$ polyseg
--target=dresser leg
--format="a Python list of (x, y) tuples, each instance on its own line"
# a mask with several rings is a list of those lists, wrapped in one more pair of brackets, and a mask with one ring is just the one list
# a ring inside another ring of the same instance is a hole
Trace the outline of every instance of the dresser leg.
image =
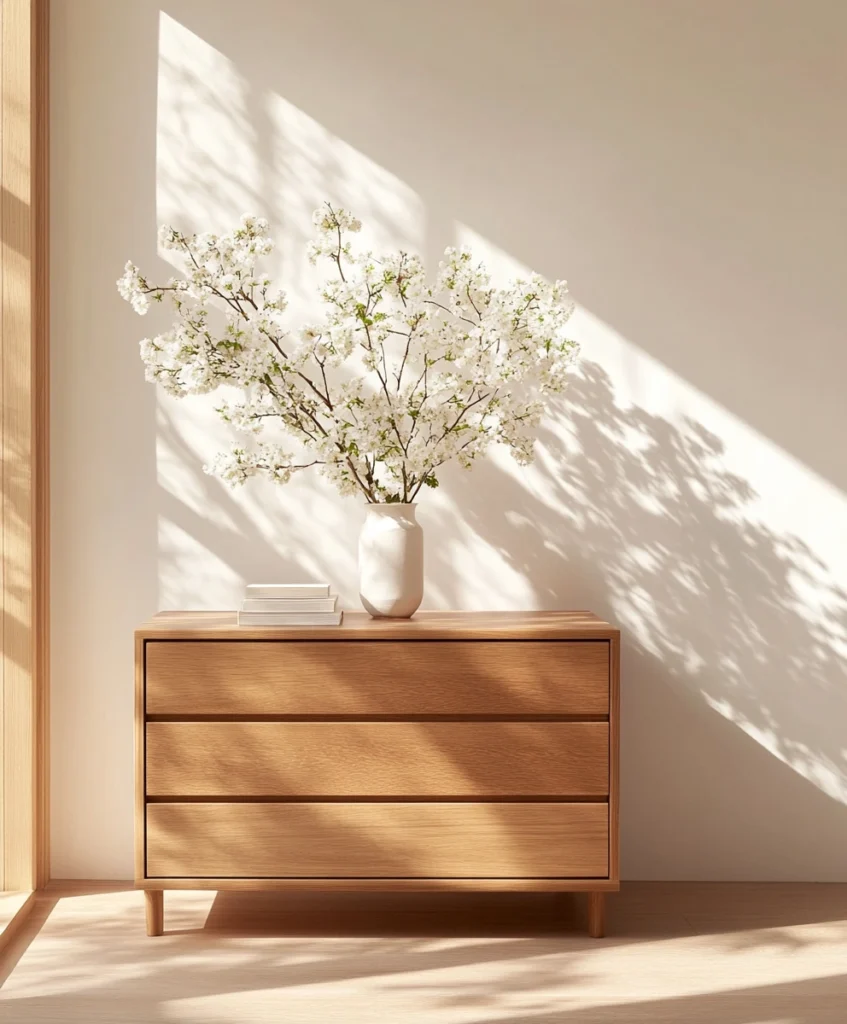
[(145, 890), (146, 923), (148, 936), (162, 936), (164, 929), (164, 890)]
[(593, 938), (602, 938), (605, 933), (605, 894), (602, 892), (590, 892), (588, 895), (588, 927), (589, 935)]

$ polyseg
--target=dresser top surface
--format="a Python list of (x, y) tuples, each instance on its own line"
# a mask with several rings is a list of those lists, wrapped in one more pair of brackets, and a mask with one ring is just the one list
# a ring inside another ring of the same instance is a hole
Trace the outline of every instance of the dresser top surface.
[(588, 611), (421, 611), (409, 619), (375, 619), (361, 611), (344, 611), (342, 625), (335, 627), (249, 627), (237, 625), (237, 613), (233, 611), (173, 611), (159, 613), (139, 627), (135, 634), (138, 639), (287, 640), (511, 640), (613, 639), (618, 637), (619, 630)]

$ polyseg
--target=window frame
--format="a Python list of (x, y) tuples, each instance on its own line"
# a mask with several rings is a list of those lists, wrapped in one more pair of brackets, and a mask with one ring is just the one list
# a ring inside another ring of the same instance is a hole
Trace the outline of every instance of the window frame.
[(2, 501), (0, 505), (0, 552), (3, 587), (0, 617), (0, 890), (22, 892), (43, 888), (49, 880), (49, 220), (49, 0), (3, 0), (0, 9), (0, 436)]

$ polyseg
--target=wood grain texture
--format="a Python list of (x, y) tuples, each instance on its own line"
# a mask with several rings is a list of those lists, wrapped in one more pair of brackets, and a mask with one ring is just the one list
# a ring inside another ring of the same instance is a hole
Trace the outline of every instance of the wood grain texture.
[(33, 163), (32, 205), (33, 229), (33, 371), (34, 535), (33, 604), (34, 622), (36, 795), (35, 800), (35, 886), (40, 889), (49, 882), (50, 872), (50, 686), (50, 343), (49, 225), (50, 221), (50, 103), (50, 0), (35, 0), (32, 5), (33, 101), (32, 113)]
[(145, 726), (144, 709), (145, 677), (145, 642), (136, 636), (135, 643), (135, 707), (134, 726), (135, 814), (134, 845), (135, 873), (136, 878), (143, 877), (145, 873), (146, 841), (145, 836), (146, 821), (145, 817), (146, 795), (145, 764)]
[(609, 708), (609, 642), (511, 642), (507, 640), (474, 643), (465, 641), (354, 641), (148, 642), (146, 646), (147, 714), (196, 715), (419, 715), (522, 715), (555, 714), (606, 715)]
[(272, 892), (317, 892), (340, 893), (363, 892), (371, 893), (382, 892), (408, 893), (423, 892), (536, 892), (586, 893), (594, 891), (617, 892), (621, 885), (606, 878), (420, 878), (303, 878), (195, 877), (161, 877), (135, 880), (134, 887), (141, 890), (193, 890), (247, 892), (263, 891)]
[(607, 797), (609, 776), (608, 723), (473, 722), (357, 723), (311, 722), (157, 723), (147, 725), (147, 795), (175, 797), (221, 796), (374, 797), (456, 797), (565, 796)]
[(619, 828), (620, 806), (620, 637), (613, 637), (610, 643), (610, 709), (609, 722), (610, 726), (609, 761), (609, 872), (612, 879), (620, 879), (620, 839)]
[(33, 602), (33, 467), (32, 362), (33, 355), (31, 258), (32, 250), (31, 186), (33, 173), (30, 125), (31, 101), (31, 8), (28, 0), (11, 0), (0, 5), (0, 97), (3, 109), (0, 118), (0, 220), (2, 224), (0, 354), (0, 434), (2, 438), (2, 473), (0, 513), (3, 590), (2, 629), (2, 703), (3, 783), (0, 805), (2, 817), (2, 888), (13, 890), (33, 889), (34, 771), (33, 740), (34, 689)]
[[(608, 872), (618, 847), (609, 833), (613, 729), (617, 742), (617, 631), (589, 615), (444, 615), (391, 624), (353, 615), (344, 630), (237, 630), (228, 614), (210, 630), (211, 615), (164, 616), (168, 628), (137, 631), (137, 886), (149, 890), (190, 888), (361, 891), (615, 891), (620, 882)], [(592, 896), (592, 929), (597, 930), (598, 903)]]
[(0, 893), (0, 954), (13, 941), (20, 931), (34, 907), (35, 901), (35, 892), (30, 890), (19, 892), (7, 891)]
[(532, 640), (609, 639), (620, 634), (617, 629), (588, 611), (469, 612), (459, 611), (419, 611), (410, 619), (374, 619), (364, 612), (345, 610), (341, 627), (316, 627), (287, 628), (279, 627), (238, 627), (236, 613), (232, 611), (210, 612), (163, 612), (144, 623), (136, 632), (146, 639), (251, 640), (286, 639), (329, 640), (371, 639), (411, 640), (415, 639), (468, 640)]
[(37, 0), (5, 0), (0, 8), (0, 138), (0, 219), (2, 239), (0, 262), (0, 446), (2, 450), (2, 508), (0, 512), (0, 550), (2, 554), (2, 610), (0, 636), (3, 743), (0, 806), (3, 886), (24, 891), (44, 882), (46, 869), (47, 609), (48, 562), (47, 415), (46, 169), (47, 64), (46, 4)]
[(205, 876), (296, 877), (381, 877), (474, 878), (602, 877), (608, 874), (608, 817), (606, 804), (580, 803), (436, 803), (154, 803), (147, 806), (147, 877), (176, 876), (200, 878)]
[(163, 935), (164, 926), (164, 894), (162, 890), (146, 890), (145, 895), (145, 908), (147, 935), (151, 937)]
[(602, 938), (605, 933), (605, 896), (603, 892), (593, 891), (588, 893), (588, 927), (589, 935), (593, 938)]
[(20, 937), (0, 960), (0, 1019), (22, 1024), (278, 1024), (671, 1024), (844, 1024), (847, 1001), (847, 884), (626, 883), (608, 906), (610, 942), (599, 944), (583, 936), (582, 900), (518, 893), (433, 892), (426, 894), (323, 891), (167, 893), (167, 938), (159, 942), (144, 935), (144, 897), (137, 891), (80, 890), (79, 883), (42, 894)]

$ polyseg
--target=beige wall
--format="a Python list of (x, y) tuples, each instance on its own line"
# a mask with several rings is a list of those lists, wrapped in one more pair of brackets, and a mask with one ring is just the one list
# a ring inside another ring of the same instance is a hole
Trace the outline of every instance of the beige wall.
[(300, 264), (309, 210), (324, 197), (347, 203), (370, 225), (378, 241), (419, 247), (430, 262), (446, 244), (471, 238), (502, 272), (521, 266), (569, 279), (580, 308), (573, 325), (585, 352), (581, 376), (542, 427), (537, 464), (528, 472), (495, 457), (469, 476), (454, 471), (424, 504), (429, 607), (590, 607), (623, 626), (622, 859), (626, 878), (847, 879), (847, 414), (845, 410), (847, 291), (845, 4), (837, 0), (643, 0), (270, 2), (55, 0), (53, 76), (53, 514), (54, 520), (53, 877), (128, 877), (132, 870), (132, 628), (155, 608), (234, 606), (246, 579), (325, 575), (355, 607), (355, 540), (363, 510), (311, 480), (279, 490), (258, 485), (232, 495), (199, 468), (225, 437), (206, 400), (170, 403), (144, 383), (136, 341), (156, 325), (136, 319), (113, 288), (126, 258), (167, 275), (154, 247), (157, 221), (172, 217), (185, 227), (223, 227), (246, 209), (267, 215), (282, 242), (275, 266), (286, 275), (297, 311), (308, 307)]

